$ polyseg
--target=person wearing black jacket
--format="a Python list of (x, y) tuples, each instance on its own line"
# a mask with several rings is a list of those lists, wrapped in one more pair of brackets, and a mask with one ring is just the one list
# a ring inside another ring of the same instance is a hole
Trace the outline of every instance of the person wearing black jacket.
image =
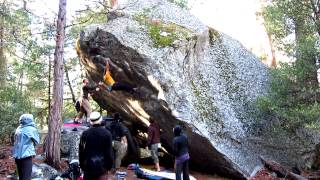
[(112, 137), (111, 133), (103, 126), (101, 124), (102, 118), (99, 112), (92, 112), (90, 115), (90, 122), (92, 126), (88, 129), (82, 133), (80, 140), (79, 149), (79, 160), (80, 166), (84, 173), (84, 180), (92, 180), (107, 179), (107, 171), (111, 169), (113, 165)]
[(175, 166), (176, 180), (181, 180), (181, 172), (183, 172), (183, 180), (189, 180), (189, 159), (190, 159), (188, 151), (188, 139), (186, 135), (182, 133), (182, 129), (181, 126), (177, 125), (173, 130), (174, 134), (173, 145), (173, 153), (175, 156)]
[(117, 170), (120, 168), (122, 160), (127, 153), (128, 145), (128, 141), (126, 136), (129, 132), (129, 130), (120, 122), (122, 121), (119, 113), (115, 113), (114, 115), (114, 119), (111, 123), (111, 124), (105, 127), (111, 132), (112, 136), (112, 146), (114, 151), (115, 157), (115, 170)]

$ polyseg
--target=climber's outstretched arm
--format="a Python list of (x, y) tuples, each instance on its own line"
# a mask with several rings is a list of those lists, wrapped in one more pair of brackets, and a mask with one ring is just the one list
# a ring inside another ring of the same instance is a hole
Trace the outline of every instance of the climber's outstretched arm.
[(109, 63), (110, 59), (109, 58), (105, 58), (106, 63), (105, 70), (105, 74), (110, 71), (110, 67)]

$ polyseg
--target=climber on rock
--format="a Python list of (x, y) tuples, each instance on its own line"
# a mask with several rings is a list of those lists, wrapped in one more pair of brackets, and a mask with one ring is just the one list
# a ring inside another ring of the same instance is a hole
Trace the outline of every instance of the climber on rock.
[[(131, 94), (135, 93), (136, 92), (136, 88), (126, 83), (115, 81), (112, 77), (110, 71), (110, 66), (109, 64), (110, 58), (108, 58), (100, 57), (105, 61), (105, 65), (106, 64), (103, 78), (104, 82), (107, 86), (108, 91), (125, 91), (130, 93)], [(99, 85), (103, 85), (103, 81), (102, 83), (100, 80)]]

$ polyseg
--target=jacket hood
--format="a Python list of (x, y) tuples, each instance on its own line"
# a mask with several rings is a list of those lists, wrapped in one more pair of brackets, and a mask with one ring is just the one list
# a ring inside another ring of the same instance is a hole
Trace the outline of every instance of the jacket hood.
[(24, 126), (29, 125), (35, 125), (33, 119), (34, 119), (32, 114), (24, 114), (20, 116), (19, 120), (20, 124)]
[(181, 135), (182, 130), (181, 126), (178, 125), (174, 127), (173, 131), (175, 136), (177, 136)]

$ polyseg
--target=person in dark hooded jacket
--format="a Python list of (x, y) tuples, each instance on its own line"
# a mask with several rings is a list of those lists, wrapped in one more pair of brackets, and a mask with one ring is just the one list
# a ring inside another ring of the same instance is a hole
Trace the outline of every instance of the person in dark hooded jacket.
[(33, 115), (31, 114), (25, 114), (21, 115), (19, 120), (20, 122), (20, 126), (16, 129), (15, 134), (14, 140), (13, 155), (14, 158), (17, 166), (18, 171), (19, 179), (23, 180), (27, 180), (31, 179), (32, 167), (32, 157), (36, 154), (35, 149), (35, 145), (39, 144), (40, 140), (40, 138), (37, 130), (33, 121)]
[(181, 180), (181, 172), (183, 172), (183, 180), (189, 180), (189, 158), (190, 160), (188, 149), (188, 139), (186, 135), (182, 133), (182, 129), (181, 126), (177, 125), (173, 130), (174, 134), (173, 145), (173, 153), (175, 157), (175, 166), (176, 180)]

